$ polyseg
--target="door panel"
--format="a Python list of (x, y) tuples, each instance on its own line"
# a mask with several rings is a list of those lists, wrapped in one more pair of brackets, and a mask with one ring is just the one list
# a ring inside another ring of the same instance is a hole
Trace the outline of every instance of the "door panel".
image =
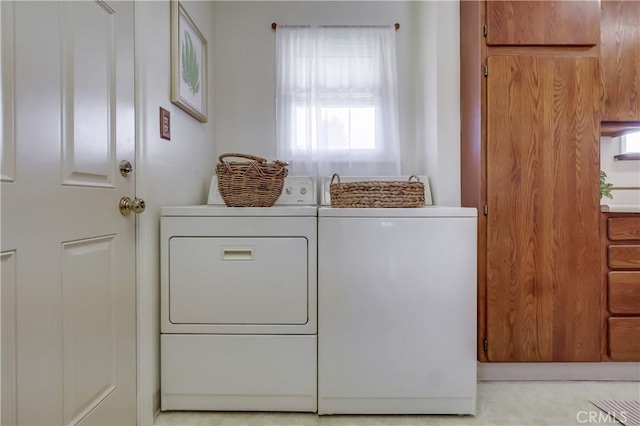
[(488, 59), (487, 113), (487, 200), (489, 207), (487, 222), (487, 322), (488, 356), (489, 361), (598, 361), (600, 356), (599, 309), (601, 288), (598, 223), (599, 213), (599, 102), (597, 58), (569, 57), (493, 56)]
[(598, 43), (600, 35), (600, 0), (559, 0), (529, 1), (493, 0), (486, 2), (487, 12), (486, 16), (488, 29), (487, 40), (487, 45), (578, 45), (593, 46)]
[(62, 45), (62, 56), (63, 100), (65, 104), (63, 119), (63, 180), (65, 184), (78, 185), (114, 187), (115, 165), (115, 109), (116, 89), (115, 85), (114, 28), (115, 11), (104, 3), (98, 4), (91, 2), (67, 2), (63, 4)]
[[(2, 2), (2, 41), (6, 36), (5, 13), (12, 6), (15, 49), (14, 76), (3, 74), (3, 87), (14, 87), (15, 169), (13, 182), (2, 182), (2, 253), (14, 252), (16, 295), (11, 308), (15, 309), (16, 335), (14, 346), (18, 361), (15, 367), (17, 381), (16, 418), (20, 425), (81, 424), (136, 424), (135, 217), (119, 215), (118, 202), (122, 196), (134, 196), (134, 177), (123, 178), (117, 171), (118, 158), (134, 161), (133, 2)], [(12, 390), (11, 381), (2, 375), (2, 395)], [(2, 348), (11, 343), (3, 322)], [(3, 111), (11, 106), (3, 92)]]
[(611, 359), (615, 361), (619, 361), (636, 362), (640, 361), (640, 317), (612, 317), (608, 319), (609, 327), (609, 350)]
[[(174, 324), (306, 324), (309, 318), (307, 302), (309, 289), (307, 238), (262, 237), (258, 238), (203, 238), (173, 237), (169, 243), (169, 283), (170, 319)], [(281, 274), (283, 265), (288, 269), (285, 275)]]
[(604, 100), (603, 121), (640, 121), (640, 26), (640, 0), (608, 0), (601, 3), (601, 23), (602, 27), (600, 51), (604, 84)]
[(117, 387), (116, 374), (116, 308), (115, 299), (116, 281), (115, 248), (114, 235), (104, 237), (65, 243), (62, 243), (63, 331), (64, 385), (64, 424), (74, 424), (104, 400)]

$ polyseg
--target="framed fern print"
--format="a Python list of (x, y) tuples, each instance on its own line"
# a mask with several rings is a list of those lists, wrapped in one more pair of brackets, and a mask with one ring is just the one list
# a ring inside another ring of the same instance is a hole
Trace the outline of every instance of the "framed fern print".
[(207, 42), (204, 37), (179, 1), (171, 0), (171, 73), (172, 77), (171, 90), (171, 102), (185, 111), (201, 122), (207, 122), (207, 107), (208, 103), (207, 94)]

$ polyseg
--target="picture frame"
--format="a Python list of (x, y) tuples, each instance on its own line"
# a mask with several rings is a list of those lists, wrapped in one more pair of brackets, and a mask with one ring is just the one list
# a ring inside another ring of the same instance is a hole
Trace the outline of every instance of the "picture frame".
[(183, 6), (178, 0), (171, 0), (171, 102), (203, 123), (207, 122), (208, 97), (207, 66), (207, 41), (204, 37)]

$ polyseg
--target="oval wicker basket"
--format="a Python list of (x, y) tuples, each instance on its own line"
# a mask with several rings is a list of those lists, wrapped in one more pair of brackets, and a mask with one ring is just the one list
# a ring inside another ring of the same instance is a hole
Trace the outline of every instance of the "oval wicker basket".
[[(226, 205), (230, 207), (271, 207), (281, 195), (284, 183), (284, 178), (288, 175), (287, 162), (275, 161), (268, 163), (266, 159), (248, 154), (232, 153), (226, 153), (219, 156), (219, 162), (216, 167), (216, 173), (218, 177), (218, 189)], [(247, 159), (251, 161), (224, 161), (228, 157), (237, 157)]]
[[(418, 177), (414, 175), (410, 176), (408, 181), (369, 181), (349, 182), (341, 183), (340, 178), (338, 174), (334, 174), (331, 179), (330, 190), (331, 206), (343, 208), (385, 208), (420, 207), (425, 206), (425, 188), (424, 183), (420, 181)], [(414, 177), (416, 181), (411, 181)], [(333, 182), (337, 178), (337, 183)]]

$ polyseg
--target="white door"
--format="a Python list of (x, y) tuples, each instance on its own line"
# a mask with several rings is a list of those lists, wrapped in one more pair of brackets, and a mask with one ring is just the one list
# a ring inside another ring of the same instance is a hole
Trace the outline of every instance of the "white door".
[(135, 215), (122, 216), (117, 206), (121, 197), (134, 195), (134, 176), (122, 177), (117, 166), (121, 160), (134, 161), (134, 129), (133, 2), (2, 2), (2, 109), (1, 260), (2, 264), (1, 319), (2, 343), (2, 424), (41, 425), (136, 424)]

